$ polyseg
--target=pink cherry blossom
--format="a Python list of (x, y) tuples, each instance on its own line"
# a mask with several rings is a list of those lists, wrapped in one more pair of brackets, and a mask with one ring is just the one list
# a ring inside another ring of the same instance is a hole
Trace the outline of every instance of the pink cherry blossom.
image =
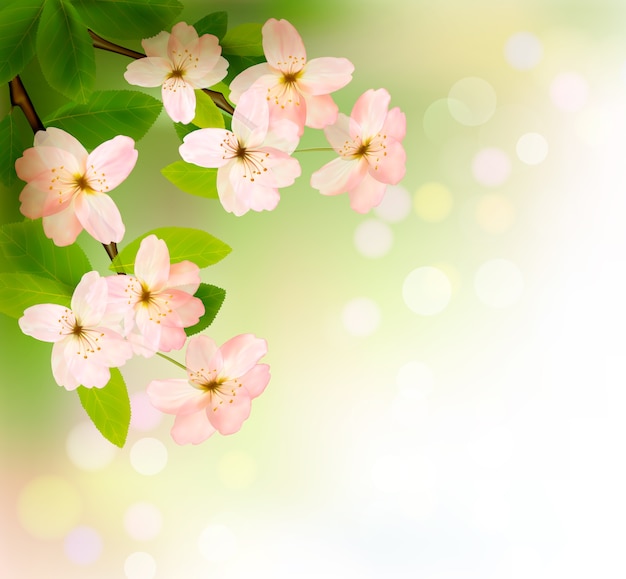
[(269, 19), (262, 28), (263, 48), (267, 62), (255, 65), (240, 73), (230, 84), (230, 99), (237, 104), (242, 94), (252, 86), (261, 87), (270, 106), (271, 118), (288, 118), (297, 124), (302, 135), (304, 125), (320, 129), (336, 120), (339, 110), (329, 94), (347, 85), (351, 80), (354, 67), (350, 61), (344, 58), (325, 57), (308, 60), (302, 39), (291, 23), (286, 20)]
[(165, 242), (154, 235), (150, 235), (142, 240), (135, 259), (134, 275), (110, 276), (106, 278), (109, 289), (109, 314), (116, 312), (122, 316), (126, 334), (136, 353), (149, 358), (159, 350), (165, 352), (182, 348), (186, 339), (184, 328), (196, 324), (205, 311), (204, 305), (200, 299), (193, 296), (200, 284), (199, 269), (197, 265), (187, 260), (170, 265), (169, 251)]
[(210, 128), (197, 130), (187, 135), (179, 149), (180, 155), (186, 161), (206, 168), (217, 168), (217, 189), (220, 200), (225, 210), (240, 216), (251, 210), (258, 211), (274, 209), (280, 200), (278, 188), (291, 185), (301, 172), (299, 162), (288, 154), (298, 145), (298, 126), (287, 120), (277, 121), (270, 126), (267, 102), (258, 91), (252, 90), (241, 96), (232, 118), (232, 132), (224, 129)]
[(122, 366), (133, 355), (132, 346), (118, 333), (107, 327), (105, 317), (107, 302), (107, 283), (97, 272), (93, 271), (84, 275), (74, 291), (71, 301), (71, 309), (55, 304), (40, 304), (28, 307), (18, 322), (23, 332), (39, 340), (54, 343), (51, 360), (53, 376), (58, 384), (69, 390), (73, 390), (80, 386), (102, 388), (110, 381), (110, 368)]
[(218, 38), (210, 34), (205, 34), (199, 37), (194, 27), (180, 21), (172, 29), (171, 34), (163, 31), (151, 38), (142, 40), (142, 44), (147, 56), (130, 63), (123, 77), (131, 84), (146, 87), (162, 86), (162, 99), (166, 111), (173, 121), (187, 124), (192, 121), (195, 115), (196, 98), (194, 90), (210, 87), (224, 78), (227, 73), (228, 63), (222, 56)]
[(15, 166), (18, 177), (27, 183), (20, 195), (22, 214), (31, 219), (42, 217), (44, 232), (57, 246), (65, 246), (73, 243), (83, 228), (98, 241), (105, 244), (121, 241), (126, 231), (118, 209), (107, 193), (123, 182), (135, 166), (138, 154), (134, 147), (134, 140), (125, 136), (118, 136), (101, 144), (89, 154), (72, 135), (56, 127), (37, 132), (34, 139), (34, 147), (27, 149), (22, 157), (16, 160)]
[(396, 184), (404, 177), (405, 171), (406, 154), (401, 143), (406, 131), (406, 118), (398, 107), (388, 110), (391, 95), (384, 89), (366, 91), (355, 103), (350, 118), (340, 113), (336, 123), (324, 129), (325, 135), (332, 146), (340, 156), (322, 167), (311, 176), (311, 187), (318, 189), (322, 195), (335, 195), (345, 192), (349, 193), (351, 208), (360, 213), (366, 213), (381, 202), (388, 184)]
[(153, 405), (162, 412), (176, 415), (171, 434), (177, 444), (197, 444), (207, 439), (216, 431), (226, 435), (238, 432), (250, 413), (251, 401), (263, 392), (270, 379), (269, 365), (257, 363), (267, 352), (267, 342), (250, 334), (242, 334), (231, 339), (219, 348), (211, 338), (203, 335), (195, 336), (189, 340), (186, 356), (187, 380), (181, 379), (155, 380), (148, 385), (147, 392)]

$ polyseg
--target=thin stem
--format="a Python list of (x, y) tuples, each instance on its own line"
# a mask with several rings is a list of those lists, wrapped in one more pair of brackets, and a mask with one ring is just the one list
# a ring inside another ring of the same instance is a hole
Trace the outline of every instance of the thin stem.
[[(9, 82), (9, 87), (10, 101), (12, 106), (16, 106), (20, 108), (24, 114), (34, 134), (41, 130), (45, 131), (46, 129), (43, 123), (38, 115), (30, 98), (19, 76), (19, 74)], [(118, 252), (116, 243), (112, 242), (111, 244), (102, 244), (112, 262)]]
[(298, 149), (294, 151), (294, 153), (307, 152), (329, 151), (333, 151), (335, 150), (331, 147), (316, 147), (314, 148)]
[[(93, 41), (93, 46), (96, 48), (122, 55), (135, 59), (146, 58), (145, 54), (124, 47), (111, 42), (99, 36), (90, 29), (87, 29)], [(206, 88), (202, 91), (211, 98), (218, 108), (231, 115), (234, 115), (234, 109), (227, 100), (221, 93)]]
[(167, 360), (186, 371), (187, 371), (187, 367), (182, 364), (166, 355), (160, 352), (156, 352), (156, 354), (162, 358)]

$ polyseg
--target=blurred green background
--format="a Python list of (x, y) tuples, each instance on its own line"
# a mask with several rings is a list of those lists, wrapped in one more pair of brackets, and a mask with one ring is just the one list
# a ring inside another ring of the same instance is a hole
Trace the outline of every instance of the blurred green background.
[[(4, 577), (89, 578), (343, 578), (505, 579), (569, 577), (623, 577), (624, 441), (624, 249), (626, 121), (626, 5), (619, 2), (505, 0), (450, 0), (201, 2), (186, 0), (180, 19), (191, 23), (214, 10), (228, 10), (231, 25), (287, 17), (301, 34), (309, 57), (342, 56), (356, 65), (352, 83), (333, 96), (346, 115), (364, 90), (384, 87), (407, 116), (407, 174), (379, 208), (364, 216), (350, 210), (347, 196), (323, 197), (307, 185), (311, 173), (334, 156), (323, 152), (298, 152), (304, 173), (294, 186), (283, 190), (277, 210), (238, 217), (225, 213), (218, 202), (185, 195), (161, 176), (160, 169), (178, 159), (178, 139), (165, 112), (138, 146), (139, 160), (133, 174), (112, 195), (124, 217), (128, 240), (159, 226), (181, 225), (205, 229), (234, 248), (226, 260), (202, 272), (204, 281), (226, 288), (226, 302), (207, 333), (219, 343), (247, 331), (268, 340), (272, 380), (239, 433), (224, 438), (217, 434), (199, 446), (177, 447), (168, 435), (173, 419), (150, 410), (143, 393), (150, 379), (182, 377), (176, 367), (160, 359), (133, 359), (122, 368), (133, 403), (134, 417), (125, 449), (108, 445), (89, 424), (76, 396), (56, 386), (50, 372), (50, 345), (22, 335), (14, 320), (2, 316), (0, 562)], [(44, 84), (35, 62), (21, 75), (42, 117), (65, 100)], [(124, 88), (125, 57), (97, 52), (97, 89)], [(18, 187), (0, 192), (3, 222), (19, 220)], [(99, 272), (107, 273), (107, 256), (84, 232), (78, 239)], [(323, 133), (306, 129), (301, 148), (325, 146)], [(1, 94), (0, 113), (8, 109), (8, 94)]]

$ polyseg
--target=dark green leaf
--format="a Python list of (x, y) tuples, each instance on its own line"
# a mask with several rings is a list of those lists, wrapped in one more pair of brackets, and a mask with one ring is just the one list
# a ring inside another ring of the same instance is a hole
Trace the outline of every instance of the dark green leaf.
[[(0, 122), (0, 181), (9, 186), (17, 181), (17, 176), (15, 170), (15, 163), (16, 159), (22, 156), (24, 150), (32, 145), (32, 132), (27, 132), (23, 129), (27, 128), (26, 122), (20, 122), (15, 115), (21, 115), (21, 111), (17, 112), (17, 106)], [(21, 130), (18, 125), (22, 125)]]
[(185, 124), (177, 122), (174, 124), (174, 128), (177, 134), (181, 141), (183, 140), (185, 136), (200, 128), (191, 123)]
[(121, 250), (109, 267), (114, 271), (124, 271), (131, 272), (134, 268), (135, 258), (142, 239), (152, 234), (165, 241), (169, 251), (171, 263), (175, 263), (185, 260), (189, 260), (196, 264), (200, 269), (216, 263), (225, 257), (232, 250), (228, 245), (206, 232), (198, 229), (179, 227), (165, 227), (152, 230), (141, 237), (134, 240)]
[(81, 404), (96, 427), (105, 438), (122, 449), (126, 441), (131, 415), (130, 402), (126, 385), (120, 371), (116, 368), (111, 368), (111, 379), (104, 388), (88, 388), (81, 386), (77, 389)]
[(211, 34), (217, 37), (220, 41), (226, 33), (227, 29), (228, 16), (226, 12), (222, 11), (211, 13), (204, 17), (194, 24), (194, 26), (199, 36), (206, 34)]
[(169, 31), (170, 25), (182, 10), (183, 6), (178, 0), (72, 0), (84, 23), (98, 34), (121, 39), (135, 39), (152, 37), (163, 30)]
[(63, 284), (67, 284), (73, 288), (79, 283), (84, 273), (91, 271), (91, 266), (82, 249), (76, 244), (64, 247), (58, 247), (49, 239), (44, 234), (41, 221), (37, 220), (8, 224), (0, 227), (0, 271), (14, 271), (32, 273), (49, 278)]
[(205, 313), (196, 325), (184, 329), (188, 337), (204, 330), (213, 322), (223, 303), (226, 293), (224, 289), (202, 282), (194, 296), (202, 300), (205, 307)]
[(31, 274), (23, 273), (0, 273), (0, 312), (16, 319), (22, 317), (25, 309), (38, 304), (57, 304), (68, 307), (70, 305), (73, 288), (52, 279)]
[(223, 53), (225, 55), (254, 56), (260, 56), (264, 55), (262, 43), (262, 25), (257, 23), (245, 23), (229, 30), (224, 37), (221, 42)]
[(162, 169), (161, 172), (166, 178), (184, 192), (194, 195), (207, 198), (218, 198), (216, 182), (217, 169), (207, 168), (202, 167), (182, 161), (177, 161)]
[(91, 38), (74, 7), (66, 0), (46, 0), (39, 24), (37, 35), (37, 53), (43, 74), (50, 86), (71, 100), (80, 103), (86, 103), (92, 93), (95, 77), (95, 56)]
[(43, 0), (19, 0), (0, 10), (0, 84), (6, 83), (20, 73), (35, 54), (35, 42), (37, 23), (43, 9)]
[(141, 139), (156, 120), (162, 108), (162, 103), (152, 96), (136, 91), (100, 91), (94, 93), (88, 103), (79, 105), (75, 104), (69, 104), (52, 113), (44, 122), (48, 126), (58, 127), (68, 132), (78, 139), (86, 148), (92, 149), (105, 141), (113, 138), (118, 135), (125, 135), (137, 140)]
[(228, 55), (224, 57), (228, 60), (229, 64), (227, 75), (224, 80), (224, 82), (229, 84), (240, 73), (248, 68), (266, 61), (264, 56), (246, 56)]

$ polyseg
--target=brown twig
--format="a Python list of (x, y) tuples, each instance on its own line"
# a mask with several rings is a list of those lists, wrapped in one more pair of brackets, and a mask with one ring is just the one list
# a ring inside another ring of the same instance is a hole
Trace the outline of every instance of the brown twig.
[[(95, 33), (91, 29), (87, 29), (93, 41), (93, 46), (96, 48), (129, 57), (130, 58), (137, 59), (146, 58), (145, 54), (127, 48), (116, 44), (104, 39)], [(228, 114), (233, 115), (234, 109), (227, 100), (221, 93), (206, 88), (202, 91), (212, 99), (216, 106)]]

